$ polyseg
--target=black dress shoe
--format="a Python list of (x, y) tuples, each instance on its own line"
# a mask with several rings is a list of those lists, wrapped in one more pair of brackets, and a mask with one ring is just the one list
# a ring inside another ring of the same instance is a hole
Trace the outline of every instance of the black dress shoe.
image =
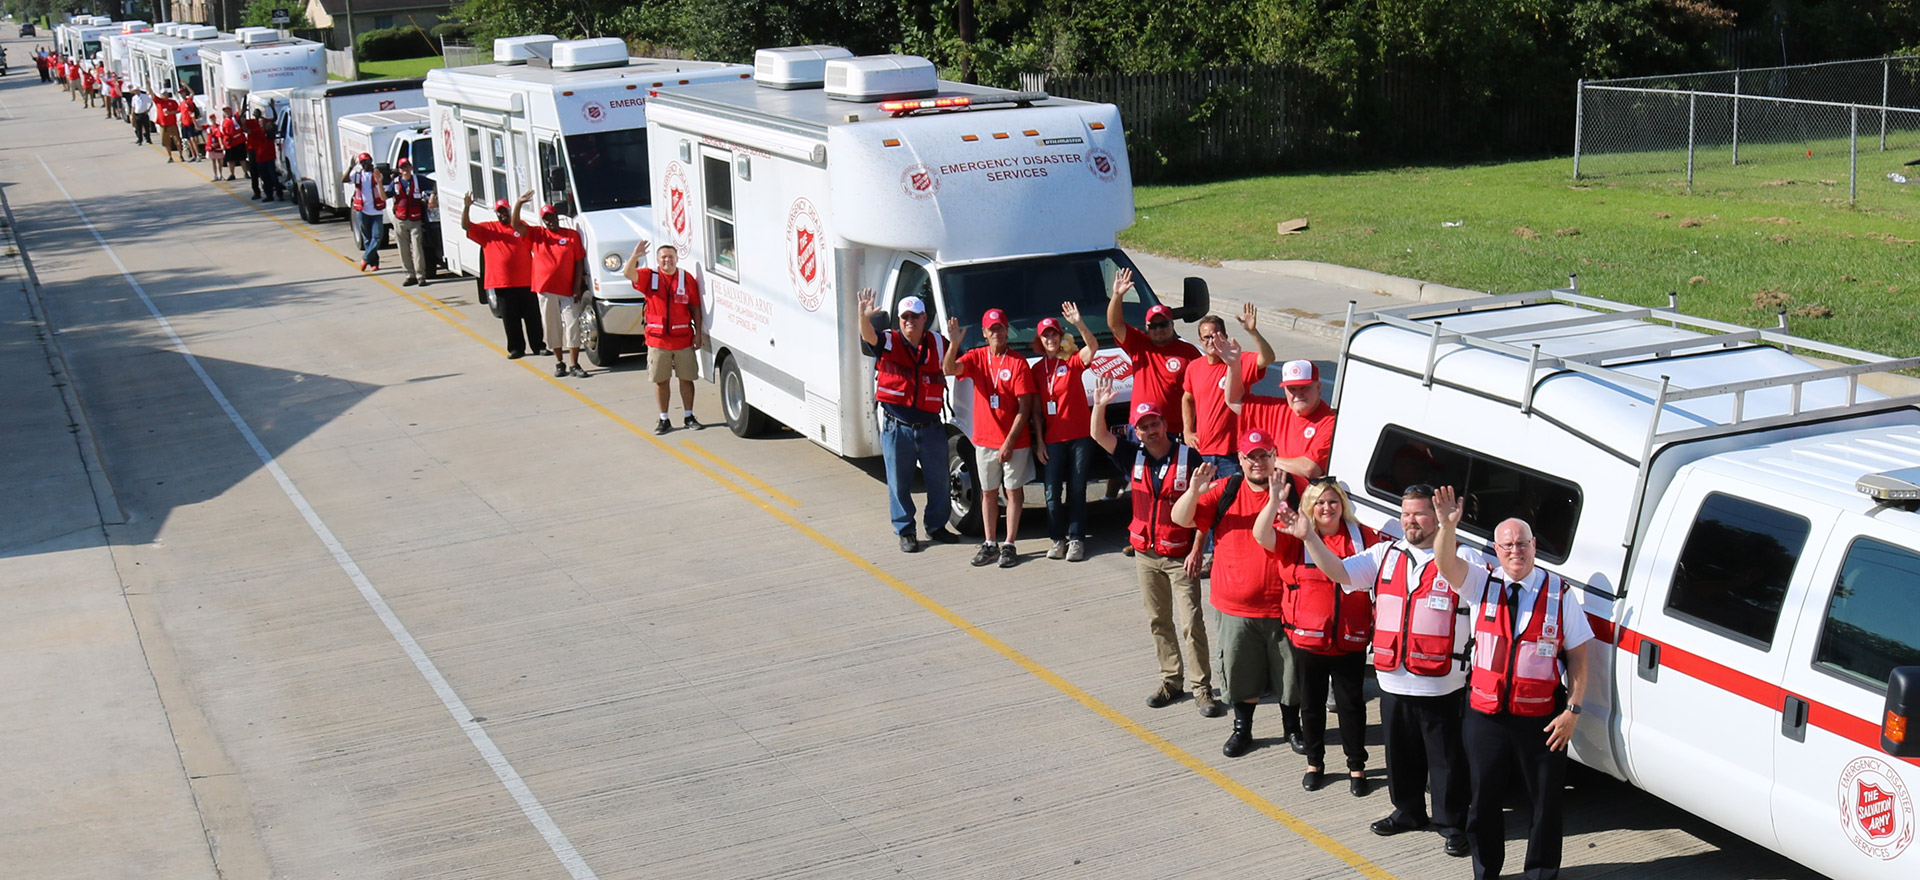
[(1235, 758), (1243, 756), (1251, 749), (1253, 740), (1250, 729), (1236, 725), (1224, 744), (1222, 750), (1223, 755), (1230, 758)]
[(1367, 778), (1363, 776), (1349, 776), (1349, 790), (1351, 795), (1357, 798), (1366, 796), (1370, 789), (1369, 782)]
[(928, 537), (931, 541), (944, 544), (959, 543), (960, 537), (943, 526), (929, 530)]
[(1325, 774), (1320, 771), (1309, 770), (1302, 776), (1302, 789), (1308, 792), (1316, 792), (1324, 786)]
[(920, 543), (914, 534), (907, 533), (901, 533), (899, 536), (899, 543), (901, 551), (905, 553), (916, 553), (920, 551)]
[(1288, 741), (1293, 752), (1297, 755), (1306, 755), (1307, 751), (1302, 735), (1297, 732), (1287, 734)]
[(1391, 815), (1371, 823), (1369, 827), (1372, 832), (1380, 836), (1392, 836), (1407, 832), (1420, 830), (1426, 826), (1425, 821), (1416, 824), (1399, 822)]
[(1468, 838), (1465, 834), (1456, 833), (1448, 836), (1444, 846), (1444, 850), (1448, 856), (1459, 858), (1469, 856), (1471, 849)]

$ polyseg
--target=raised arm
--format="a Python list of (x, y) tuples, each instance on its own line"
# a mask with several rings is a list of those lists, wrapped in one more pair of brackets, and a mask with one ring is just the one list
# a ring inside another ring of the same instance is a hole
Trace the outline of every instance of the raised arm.
[(1124, 317), (1123, 304), (1124, 295), (1134, 287), (1131, 269), (1119, 269), (1115, 275), (1108, 304), (1106, 317), (1109, 328), (1114, 336), (1115, 344), (1124, 344), (1128, 332)]
[(1110, 377), (1100, 376), (1095, 380), (1093, 403), (1090, 412), (1090, 436), (1105, 452), (1112, 453), (1117, 446), (1117, 439), (1105, 421), (1104, 414), (1107, 406), (1114, 400), (1113, 381)]
[(1091, 366), (1097, 354), (1096, 336), (1083, 319), (1078, 304), (1070, 301), (1062, 303), (1062, 318), (1079, 333), (1079, 349), (1076, 354), (1084, 365)]
[(877, 295), (872, 288), (862, 290), (857, 293), (859, 325), (862, 341), (876, 350), (880, 344), (879, 336), (873, 325), (872, 318), (879, 312), (876, 305)]
[(645, 258), (646, 250), (650, 242), (642, 238), (636, 245), (623, 267), (622, 274), (633, 285), (638, 285), (638, 273)]
[(1442, 576), (1450, 583), (1458, 587), (1466, 582), (1472, 564), (1458, 557), (1456, 540), (1458, 525), (1462, 519), (1463, 510), (1454, 487), (1445, 486), (1437, 489), (1432, 499), (1438, 524), (1433, 545), (1434, 559)]
[[(1193, 472), (1187, 489), (1175, 502), (1171, 511), (1171, 517), (1176, 524), (1184, 528), (1194, 528), (1199, 499), (1208, 491), (1217, 473), (1216, 467), (1210, 463), (1202, 463)], [(1216, 511), (1216, 517), (1224, 515), (1226, 511)]]
[[(1258, 308), (1253, 303), (1244, 303), (1241, 315), (1237, 317), (1239, 322), (1255, 342), (1256, 348), (1256, 365), (1262, 373), (1277, 359), (1269, 342), (1260, 332), (1257, 327), (1258, 315)], [(1234, 371), (1238, 369), (1238, 360), (1232, 362)]]
[(1224, 396), (1225, 402), (1229, 409), (1237, 415), (1242, 412), (1242, 402), (1246, 392), (1245, 384), (1239, 366), (1242, 350), (1238, 342), (1224, 335), (1215, 342), (1215, 349), (1230, 367), (1225, 371), (1226, 385)]
[(964, 370), (959, 361), (959, 348), (965, 332), (956, 317), (949, 317), (947, 322), (948, 342), (943, 357), (943, 372), (949, 376), (960, 376)]
[(527, 202), (533, 197), (534, 192), (529, 190), (518, 197), (512, 207), (512, 224), (515, 231), (524, 234), (528, 227), (522, 216), (522, 211)]
[(464, 194), (461, 215), (461, 227), (464, 232), (469, 231), (472, 225), (470, 216), (473, 199), (471, 192)]
[(1277, 533), (1274, 524), (1286, 495), (1285, 491), (1270, 491), (1265, 505), (1253, 524), (1251, 529), (1253, 537), (1266, 551), (1273, 552), (1277, 549)]
[[(1301, 541), (1313, 563), (1331, 582), (1351, 587), (1352, 581), (1343, 561), (1333, 553), (1313, 526), (1311, 517), (1294, 511), (1283, 503), (1278, 511), (1278, 516), (1286, 532)], [(1280, 496), (1286, 493), (1274, 492)]]

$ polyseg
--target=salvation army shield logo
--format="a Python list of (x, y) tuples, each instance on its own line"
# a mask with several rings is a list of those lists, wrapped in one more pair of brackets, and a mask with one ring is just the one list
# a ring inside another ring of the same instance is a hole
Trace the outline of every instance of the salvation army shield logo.
[(1003, 368), (998, 371), (998, 378), (1002, 381), (1010, 381), (1012, 377), (1011, 369)]
[(1174, 357), (1166, 358), (1165, 364), (1168, 372), (1179, 372), (1183, 364), (1182, 358)]
[(450, 164), (454, 162), (453, 125), (450, 112), (443, 110), (441, 115), (440, 132), (442, 136), (443, 154), (445, 161)]
[(903, 170), (900, 180), (903, 191), (912, 198), (924, 200), (932, 197), (937, 193), (940, 184), (938, 175), (931, 167), (924, 164), (914, 164)]
[(1103, 182), (1113, 182), (1117, 175), (1117, 164), (1111, 154), (1103, 149), (1095, 148), (1088, 152), (1084, 163), (1097, 178)]
[(675, 245), (684, 245), (688, 237), (688, 189), (684, 170), (678, 162), (670, 162), (663, 176), (664, 200), (667, 206), (667, 236)]
[(790, 278), (796, 297), (806, 311), (818, 311), (823, 299), (825, 268), (822, 264), (822, 230), (817, 211), (807, 198), (799, 198), (794, 201), (789, 212), (787, 228), (787, 255)]
[(606, 107), (597, 101), (587, 101), (582, 105), (581, 112), (584, 119), (591, 124), (599, 124), (605, 121), (607, 117)]
[(1838, 795), (1842, 828), (1852, 843), (1865, 854), (1881, 860), (1891, 860), (1901, 855), (1914, 839), (1915, 829), (1911, 795), (1895, 769), (1878, 757), (1864, 756), (1849, 763), (1841, 774)]

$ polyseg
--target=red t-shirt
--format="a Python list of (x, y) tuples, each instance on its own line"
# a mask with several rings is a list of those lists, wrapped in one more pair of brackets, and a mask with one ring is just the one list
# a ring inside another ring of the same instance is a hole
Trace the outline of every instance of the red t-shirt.
[[(1324, 400), (1307, 416), (1296, 415), (1285, 398), (1262, 395), (1247, 395), (1243, 399), (1240, 421), (1245, 430), (1262, 429), (1274, 437), (1277, 448), (1276, 455), (1281, 458), (1307, 458), (1315, 462), (1323, 471), (1329, 466), (1331, 445), (1337, 414)], [(1307, 482), (1304, 478), (1294, 477), (1293, 481), (1296, 491), (1304, 491)]]
[(176, 125), (179, 102), (171, 98), (157, 96), (152, 99), (155, 106), (156, 121), (158, 125), (163, 127)]
[(467, 231), (467, 238), (481, 245), (483, 260), (483, 286), (492, 289), (529, 287), (531, 278), (531, 261), (526, 239), (515, 233), (511, 226), (494, 221), (472, 224)]
[[(971, 440), (977, 448), (997, 448), (1006, 442), (1014, 421), (1021, 410), (1021, 396), (1037, 393), (1030, 368), (1024, 357), (1010, 350), (1006, 354), (994, 355), (986, 345), (959, 356), (958, 361), (963, 368), (959, 378), (972, 379), (975, 396)], [(1030, 446), (1030, 432), (1024, 430), (1013, 438), (1012, 448), (1024, 448)]]
[(530, 226), (524, 234), (531, 250), (531, 285), (534, 292), (571, 296), (575, 294), (576, 265), (587, 256), (578, 230), (563, 227), (555, 232), (543, 226)]
[(197, 120), (197, 107), (191, 98), (184, 98), (179, 101), (179, 121), (182, 126), (192, 125)]
[(1231, 506), (1222, 516), (1218, 505), (1229, 479), (1221, 477), (1197, 501), (1194, 527), (1204, 533), (1220, 518), (1220, 528), (1216, 531), (1210, 592), (1212, 604), (1222, 613), (1249, 618), (1278, 618), (1282, 616), (1285, 587), (1274, 557), (1253, 538), (1251, 527), (1268, 501), (1268, 492), (1243, 479)]
[[(1237, 452), (1237, 432), (1238, 418), (1226, 404), (1225, 393), (1228, 366), (1225, 362), (1215, 363), (1204, 357), (1182, 369), (1184, 391), (1193, 395), (1195, 412), (1195, 436), (1184, 438), (1196, 451), (1206, 455), (1226, 455)], [(1240, 361), (1243, 382), (1249, 388), (1261, 378), (1257, 353), (1243, 351)]]
[(1131, 357), (1133, 382), (1130, 403), (1135, 406), (1144, 402), (1156, 403), (1168, 417), (1170, 432), (1179, 425), (1178, 404), (1181, 398), (1182, 373), (1187, 366), (1203, 359), (1201, 352), (1191, 343), (1176, 339), (1164, 345), (1153, 345), (1144, 330), (1127, 325), (1127, 335), (1121, 347)]
[(1031, 380), (1038, 395), (1037, 407), (1044, 422), (1044, 439), (1049, 443), (1076, 440), (1090, 436), (1089, 426), (1090, 410), (1083, 375), (1088, 367), (1077, 353), (1065, 359), (1044, 357), (1031, 365)]

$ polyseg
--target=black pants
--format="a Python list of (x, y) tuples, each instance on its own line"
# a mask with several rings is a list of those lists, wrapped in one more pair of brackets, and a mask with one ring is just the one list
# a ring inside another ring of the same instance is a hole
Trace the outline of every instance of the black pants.
[(149, 113), (135, 113), (133, 117), (133, 125), (137, 144), (151, 144), (154, 127)]
[(1568, 757), (1566, 752), (1547, 749), (1545, 728), (1551, 717), (1523, 717), (1504, 713), (1492, 715), (1468, 709), (1463, 724), (1463, 739), (1470, 769), (1472, 797), (1467, 816), (1467, 832), (1471, 841), (1474, 878), (1499, 878), (1503, 866), (1505, 841), (1504, 804), (1512, 775), (1517, 772), (1532, 801), (1531, 827), (1523, 869), (1528, 880), (1553, 880), (1558, 877), (1562, 856), (1562, 804)]
[(524, 355), (529, 349), (529, 342), (534, 349), (545, 347), (538, 298), (528, 287), (492, 288), (492, 294), (499, 307), (504, 327), (507, 348), (510, 354)]
[(275, 200), (284, 196), (284, 189), (280, 180), (278, 168), (274, 160), (250, 160), (253, 173), (253, 192), (266, 200)]
[(1461, 737), (1462, 716), (1465, 709), (1466, 688), (1447, 695), (1425, 697), (1382, 694), (1382, 714), (1390, 801), (1394, 804), (1396, 821), (1412, 824), (1427, 816), (1426, 796), (1430, 786), (1433, 806), (1431, 819), (1436, 829), (1446, 834), (1464, 831), (1469, 798), (1468, 773)]
[(1365, 743), (1366, 716), (1364, 705), (1363, 679), (1366, 660), (1363, 653), (1320, 655), (1296, 649), (1294, 654), (1303, 684), (1301, 715), (1302, 731), (1308, 766), (1325, 767), (1326, 702), (1330, 685), (1335, 702), (1341, 741), (1348, 771), (1357, 772), (1365, 769), (1368, 758)]

